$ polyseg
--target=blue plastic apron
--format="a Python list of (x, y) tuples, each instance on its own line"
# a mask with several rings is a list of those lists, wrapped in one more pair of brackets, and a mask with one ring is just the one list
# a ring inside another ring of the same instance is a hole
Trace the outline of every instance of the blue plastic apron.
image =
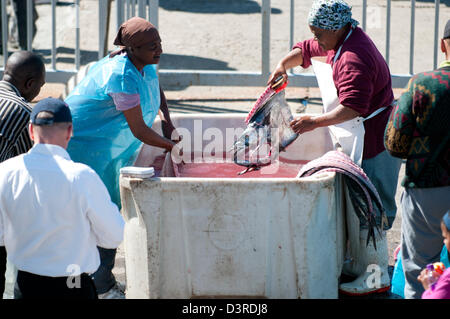
[(74, 134), (67, 149), (73, 161), (86, 164), (95, 170), (105, 184), (114, 202), (121, 208), (119, 189), (119, 171), (121, 167), (126, 166), (135, 155), (142, 144), (142, 142), (134, 137), (122, 112), (117, 110), (112, 99), (108, 94), (113, 93), (139, 94), (143, 117), (146, 124), (151, 127), (160, 107), (160, 88), (155, 65), (146, 65), (142, 75), (125, 55), (118, 55), (113, 58), (105, 57), (90, 68), (88, 74), (76, 87), (65, 100), (72, 112)]

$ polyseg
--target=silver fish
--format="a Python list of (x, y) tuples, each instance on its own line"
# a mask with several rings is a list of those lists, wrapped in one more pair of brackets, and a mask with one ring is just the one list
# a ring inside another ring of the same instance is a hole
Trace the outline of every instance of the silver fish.
[(292, 113), (285, 99), (285, 91), (281, 89), (278, 93), (274, 93), (266, 100), (262, 106), (255, 105), (254, 109), (257, 108), (248, 120), (248, 125), (242, 134), (234, 144), (231, 150), (234, 154), (233, 159), (236, 164), (248, 167), (254, 166), (258, 167), (270, 164), (277, 157), (279, 152), (284, 151), (299, 135), (293, 132), (289, 124), (293, 119)]

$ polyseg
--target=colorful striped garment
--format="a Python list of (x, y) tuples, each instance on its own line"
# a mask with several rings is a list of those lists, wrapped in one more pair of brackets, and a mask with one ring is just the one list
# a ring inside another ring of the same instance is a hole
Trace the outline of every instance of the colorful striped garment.
[(447, 60), (437, 70), (417, 74), (411, 78), (406, 89), (391, 113), (385, 132), (385, 147), (393, 156), (407, 159), (405, 177), (402, 182), (402, 186), (409, 188), (425, 188), (450, 186), (450, 67)]

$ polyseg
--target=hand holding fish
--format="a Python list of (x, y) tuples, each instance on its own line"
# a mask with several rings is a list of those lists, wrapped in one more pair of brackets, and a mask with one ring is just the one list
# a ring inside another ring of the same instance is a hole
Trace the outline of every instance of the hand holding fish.
[(183, 150), (180, 144), (181, 143), (178, 143), (174, 145), (170, 153), (173, 161), (176, 164), (180, 164), (184, 165), (185, 164), (183, 158)]
[(295, 48), (287, 54), (284, 58), (280, 60), (277, 66), (268, 79), (267, 84), (271, 86), (275, 84), (280, 76), (285, 80), (274, 87), (274, 89), (279, 85), (287, 81), (288, 79), (288, 75), (286, 70), (299, 66), (303, 64), (303, 57), (301, 49)]
[(280, 86), (280, 85), (288, 80), (288, 76), (286, 70), (282, 64), (280, 64), (274, 71), (269, 78), (267, 82), (267, 85), (269, 85), (274, 89)]

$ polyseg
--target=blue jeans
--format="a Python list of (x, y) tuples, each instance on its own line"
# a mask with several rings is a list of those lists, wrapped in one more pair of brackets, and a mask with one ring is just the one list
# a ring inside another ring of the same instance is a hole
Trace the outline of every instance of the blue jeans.
[(100, 247), (98, 247), (99, 252), (100, 256), (100, 265), (97, 271), (90, 276), (93, 280), (98, 294), (102, 294), (108, 291), (116, 284), (116, 280), (112, 272), (113, 267), (114, 268), (116, 253), (117, 249), (107, 249)]

